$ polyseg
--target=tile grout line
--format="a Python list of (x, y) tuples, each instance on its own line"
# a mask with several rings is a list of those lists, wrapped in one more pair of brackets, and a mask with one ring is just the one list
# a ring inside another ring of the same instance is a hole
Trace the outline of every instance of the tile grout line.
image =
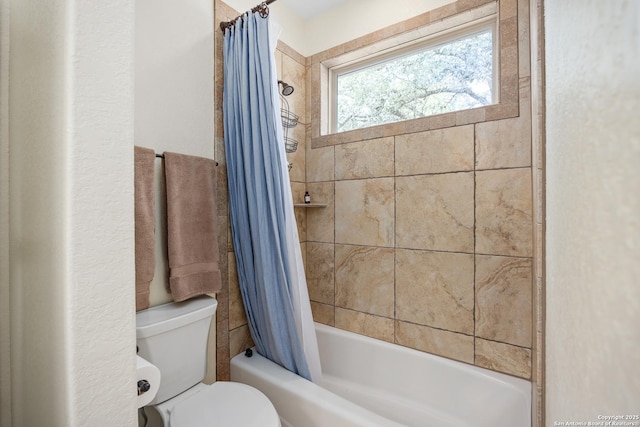
[(397, 226), (397, 189), (396, 168), (396, 135), (393, 138), (393, 197), (394, 208), (393, 219), (393, 264), (394, 268), (393, 275), (393, 299), (394, 297), (393, 306), (393, 342), (398, 343), (397, 334), (397, 320), (398, 316), (397, 309)]
[(473, 254), (473, 299), (474, 303), (473, 308), (473, 355), (474, 365), (477, 365), (477, 351), (476, 347), (477, 343), (476, 332), (476, 321), (477, 299), (477, 202), (476, 198), (477, 190), (477, 174), (476, 170), (477, 162), (476, 135), (477, 129), (477, 125), (474, 125), (473, 130), (473, 153), (474, 159), (473, 164), (474, 168), (473, 175), (474, 184), (473, 203), (473, 247), (474, 245)]

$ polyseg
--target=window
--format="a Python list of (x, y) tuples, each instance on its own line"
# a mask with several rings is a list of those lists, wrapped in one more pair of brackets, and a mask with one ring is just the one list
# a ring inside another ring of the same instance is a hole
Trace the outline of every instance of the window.
[(377, 125), (484, 106), (496, 103), (496, 91), (495, 25), (493, 21), (479, 24), (439, 37), (411, 44), (411, 46), (346, 65), (337, 66), (329, 70), (333, 91), (331, 132), (340, 132)]

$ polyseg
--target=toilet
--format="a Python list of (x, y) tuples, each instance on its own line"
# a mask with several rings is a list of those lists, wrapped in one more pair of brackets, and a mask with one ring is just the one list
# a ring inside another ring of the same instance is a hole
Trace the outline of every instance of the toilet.
[(273, 405), (262, 392), (245, 384), (222, 381), (209, 385), (200, 382), (205, 378), (207, 345), (211, 320), (217, 309), (217, 299), (203, 296), (179, 303), (173, 302), (157, 306), (136, 313), (136, 328), (138, 355), (159, 368), (161, 375), (160, 385), (155, 397), (146, 408), (153, 407), (159, 415), (164, 427), (281, 427), (280, 419)]

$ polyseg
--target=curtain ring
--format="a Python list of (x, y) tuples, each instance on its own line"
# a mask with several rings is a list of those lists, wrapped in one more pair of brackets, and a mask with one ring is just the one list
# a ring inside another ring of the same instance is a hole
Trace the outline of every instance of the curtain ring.
[(263, 19), (268, 17), (267, 16), (269, 15), (269, 9), (266, 2), (262, 2), (260, 5), (259, 10), (258, 12)]

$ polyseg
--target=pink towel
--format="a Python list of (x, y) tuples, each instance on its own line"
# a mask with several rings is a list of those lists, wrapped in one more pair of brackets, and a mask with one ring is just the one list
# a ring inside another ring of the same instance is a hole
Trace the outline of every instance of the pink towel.
[(135, 217), (135, 264), (136, 310), (138, 311), (149, 307), (149, 286), (154, 276), (155, 266), (155, 229), (154, 206), (154, 174), (155, 152), (151, 149), (135, 146), (134, 151), (134, 187), (135, 203), (134, 207)]
[(165, 152), (165, 164), (167, 200), (168, 253), (170, 272), (170, 290), (175, 301), (182, 301), (199, 295), (218, 292), (221, 288), (221, 284), (217, 238), (216, 185), (215, 161), (209, 159), (173, 153)]

